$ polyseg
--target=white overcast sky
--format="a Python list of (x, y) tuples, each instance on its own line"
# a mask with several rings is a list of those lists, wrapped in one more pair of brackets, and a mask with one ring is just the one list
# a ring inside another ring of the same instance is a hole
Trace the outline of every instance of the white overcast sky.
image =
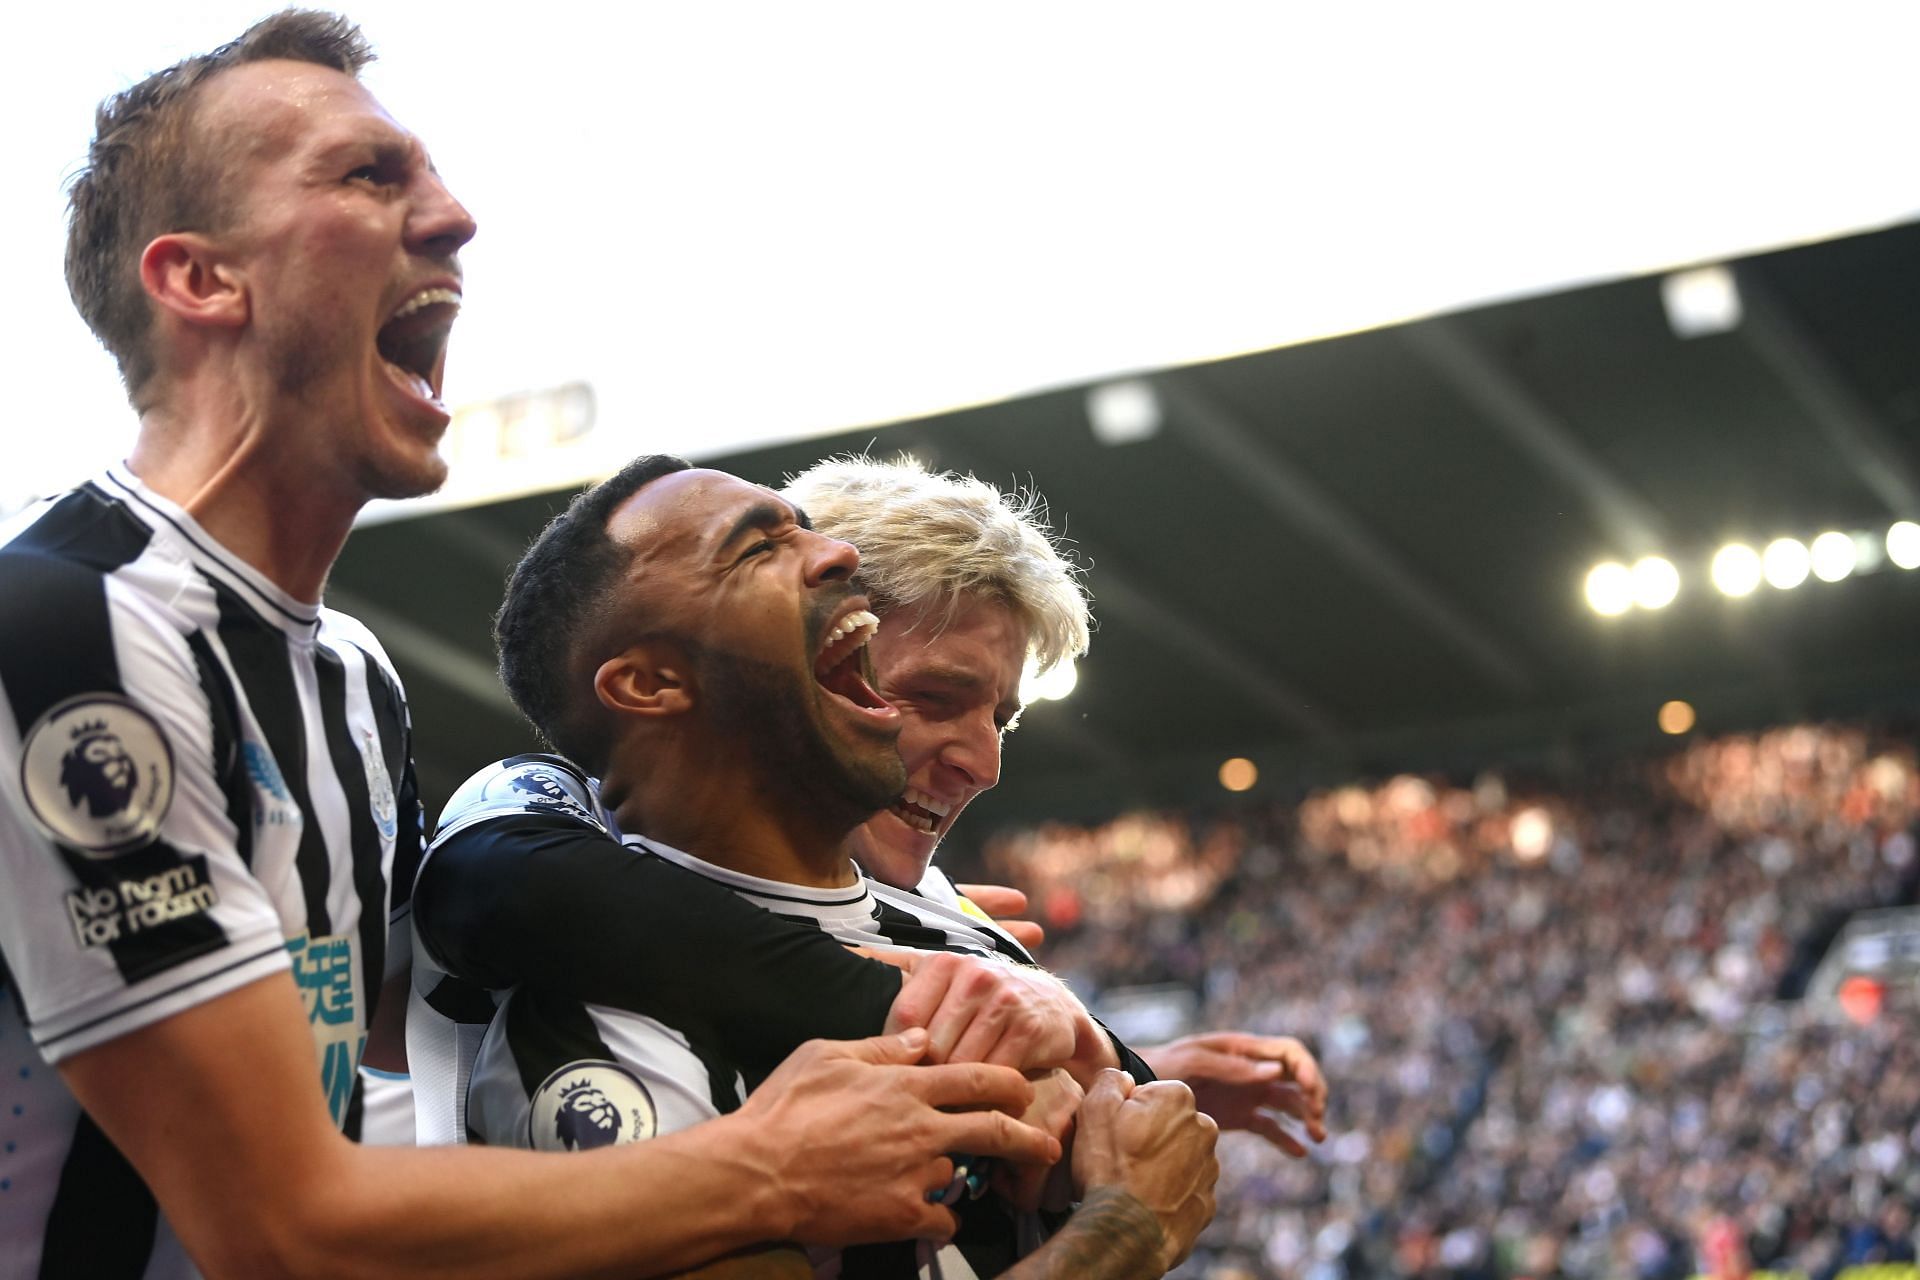
[[(450, 404), (584, 379), (595, 385), (610, 457), (661, 448), (694, 453), (909, 416), (1106, 374), (1253, 350), (1485, 300), (1865, 229), (1920, 215), (1920, 7), (1906, 4), (1267, 4), (832, 3), (507, 4), (368, 0), (349, 9), (381, 51), (368, 80), (396, 116), (426, 139), (444, 175), (480, 219), (449, 375)], [(133, 430), (109, 363), (72, 312), (61, 277), (64, 181), (84, 154), (94, 102), (156, 67), (229, 38), (268, 9), (254, 2), (36, 4), (10, 18), (12, 57), (0, 91), (10, 132), (0, 222), (14, 254), (6, 337), (11, 443), (0, 469), (0, 505), (63, 485), (126, 452)]]

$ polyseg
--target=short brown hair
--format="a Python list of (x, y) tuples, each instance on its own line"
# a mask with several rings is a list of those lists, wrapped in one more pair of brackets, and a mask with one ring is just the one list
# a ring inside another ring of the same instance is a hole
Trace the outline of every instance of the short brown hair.
[(140, 408), (140, 391), (157, 370), (148, 336), (153, 312), (139, 280), (138, 260), (150, 240), (173, 231), (219, 231), (225, 214), (219, 149), (193, 137), (194, 92), (217, 72), (251, 62), (279, 59), (313, 63), (356, 76), (375, 56), (356, 25), (335, 14), (288, 8), (258, 23), (236, 39), (207, 54), (189, 57), (101, 103), (87, 163), (71, 183), (65, 269), (70, 295), (87, 325), (116, 359), (130, 399)]

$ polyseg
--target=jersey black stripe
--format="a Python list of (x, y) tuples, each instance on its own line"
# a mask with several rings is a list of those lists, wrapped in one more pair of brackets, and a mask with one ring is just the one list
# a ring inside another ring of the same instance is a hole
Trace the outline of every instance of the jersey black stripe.
[(474, 983), (452, 976), (445, 976), (424, 997), (425, 1003), (436, 1012), (458, 1024), (484, 1026), (492, 1020), (497, 1007), (489, 990)]
[(530, 1099), (553, 1072), (578, 1060), (618, 1061), (609, 1046), (605, 1043), (586, 1008), (578, 1002), (529, 987), (518, 992), (507, 1006), (507, 1041), (524, 1090)]
[(841, 1250), (839, 1280), (896, 1280), (917, 1275), (917, 1244), (911, 1240), (853, 1246)]
[(226, 931), (204, 906), (180, 917), (149, 924), (135, 923), (146, 917), (135, 915), (136, 903), (148, 903), (157, 918), (162, 900), (214, 892), (206, 855), (185, 853), (165, 842), (156, 842), (105, 861), (76, 854), (63, 845), (57, 846), (68, 869), (86, 890), (125, 905), (109, 913), (122, 919), (119, 935), (106, 943), (118, 969), (129, 986), (228, 945)]
[(721, 1115), (730, 1114), (742, 1105), (736, 1074), (749, 1092), (759, 1085), (772, 1070), (755, 1072), (741, 1065), (722, 1048), (723, 1038), (716, 1029), (701, 1025), (679, 1029), (686, 1036), (689, 1049), (700, 1062), (707, 1077), (711, 1102)]
[(365, 1077), (356, 1069), (350, 1098), (342, 1124), (342, 1133), (350, 1141), (357, 1142), (361, 1141), (365, 1106)]
[(321, 647), (314, 653), (319, 694), (320, 716), (334, 772), (344, 792), (348, 808), (354, 888), (361, 906), (358, 923), (361, 963), (361, 987), (367, 1001), (369, 1021), (383, 985), (387, 921), (383, 908), (386, 894), (381, 835), (375, 824), (366, 767), (348, 723), (344, 664), (337, 655)]
[(93, 1280), (136, 1280), (144, 1274), (153, 1246), (158, 1215), (156, 1202), (136, 1171), (87, 1114), (81, 1111), (45, 1227), (39, 1276), (44, 1280), (70, 1280), (80, 1276)]
[(9, 548), (54, 554), (106, 574), (134, 561), (151, 541), (151, 530), (95, 486), (89, 483), (59, 499), (9, 544)]
[[(4, 687), (22, 740), (41, 717), (67, 698), (97, 693), (124, 696), (103, 579), (98, 573), (69, 561), (10, 550), (0, 553), (0, 585), (9, 599), (34, 601), (34, 608), (0, 610), (0, 687)], [(61, 618), (61, 626), (46, 626), (48, 617)]]
[(939, 951), (972, 953), (972, 949), (953, 944), (945, 928), (927, 925), (909, 913), (882, 900), (876, 896), (873, 900), (873, 910), (876, 929), (895, 944), (923, 951)]
[(327, 899), (331, 871), (324, 835), (314, 814), (308, 787), (304, 713), (293, 674), (291, 646), (283, 633), (251, 610), (232, 590), (212, 579), (220, 613), (219, 634), (248, 703), (252, 709), (295, 807), (309, 819), (303, 823), (296, 861), (305, 901), (309, 937), (329, 936), (333, 931)]
[(214, 750), (214, 768), (226, 800), (227, 814), (235, 829), (235, 850), (244, 864), (251, 868), (253, 856), (253, 790), (239, 744), (243, 733), (236, 695), (231, 680), (203, 634), (197, 630), (186, 638), (195, 662), (200, 684), (209, 704)]

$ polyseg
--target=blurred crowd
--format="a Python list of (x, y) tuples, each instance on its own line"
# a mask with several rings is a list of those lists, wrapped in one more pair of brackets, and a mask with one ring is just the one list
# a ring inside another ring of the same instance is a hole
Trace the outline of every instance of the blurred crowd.
[(1315, 1047), (1334, 1086), (1329, 1139), (1305, 1162), (1233, 1134), (1223, 1141), (1220, 1214), (1181, 1275), (1217, 1280), (1269, 1277), (1621, 1277), (1644, 1280), (1762, 1270), (1826, 1278), (1863, 1263), (1912, 1261), (1920, 1179), (1920, 1004), (1896, 993), (1865, 1023), (1843, 1017), (1831, 1002), (1790, 999), (1852, 911), (1915, 901), (1920, 781), (1912, 738), (1855, 727), (1798, 727), (1695, 743), (1665, 757), (1621, 762), (1572, 785), (1483, 776), (1466, 786), (1407, 776), (1230, 816), (1131, 815), (1095, 829), (1048, 827), (1000, 836), (986, 848), (987, 873), (1026, 888), (1051, 933), (1044, 959), (1090, 997), (1139, 984), (1177, 984), (1199, 997), (1198, 1026), (1300, 1035)]

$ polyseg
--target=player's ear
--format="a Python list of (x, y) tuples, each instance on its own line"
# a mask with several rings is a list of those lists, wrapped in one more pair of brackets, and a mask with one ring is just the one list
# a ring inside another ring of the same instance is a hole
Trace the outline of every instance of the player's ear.
[(601, 664), (595, 674), (594, 687), (601, 704), (616, 713), (651, 716), (681, 715), (693, 707), (693, 695), (688, 666), (678, 647), (663, 641), (650, 641), (632, 646)]
[(249, 316), (249, 296), (237, 269), (225, 259), (214, 239), (197, 233), (179, 232), (158, 236), (146, 246), (139, 261), (141, 284), (155, 306), (189, 324), (229, 328), (243, 325)]

